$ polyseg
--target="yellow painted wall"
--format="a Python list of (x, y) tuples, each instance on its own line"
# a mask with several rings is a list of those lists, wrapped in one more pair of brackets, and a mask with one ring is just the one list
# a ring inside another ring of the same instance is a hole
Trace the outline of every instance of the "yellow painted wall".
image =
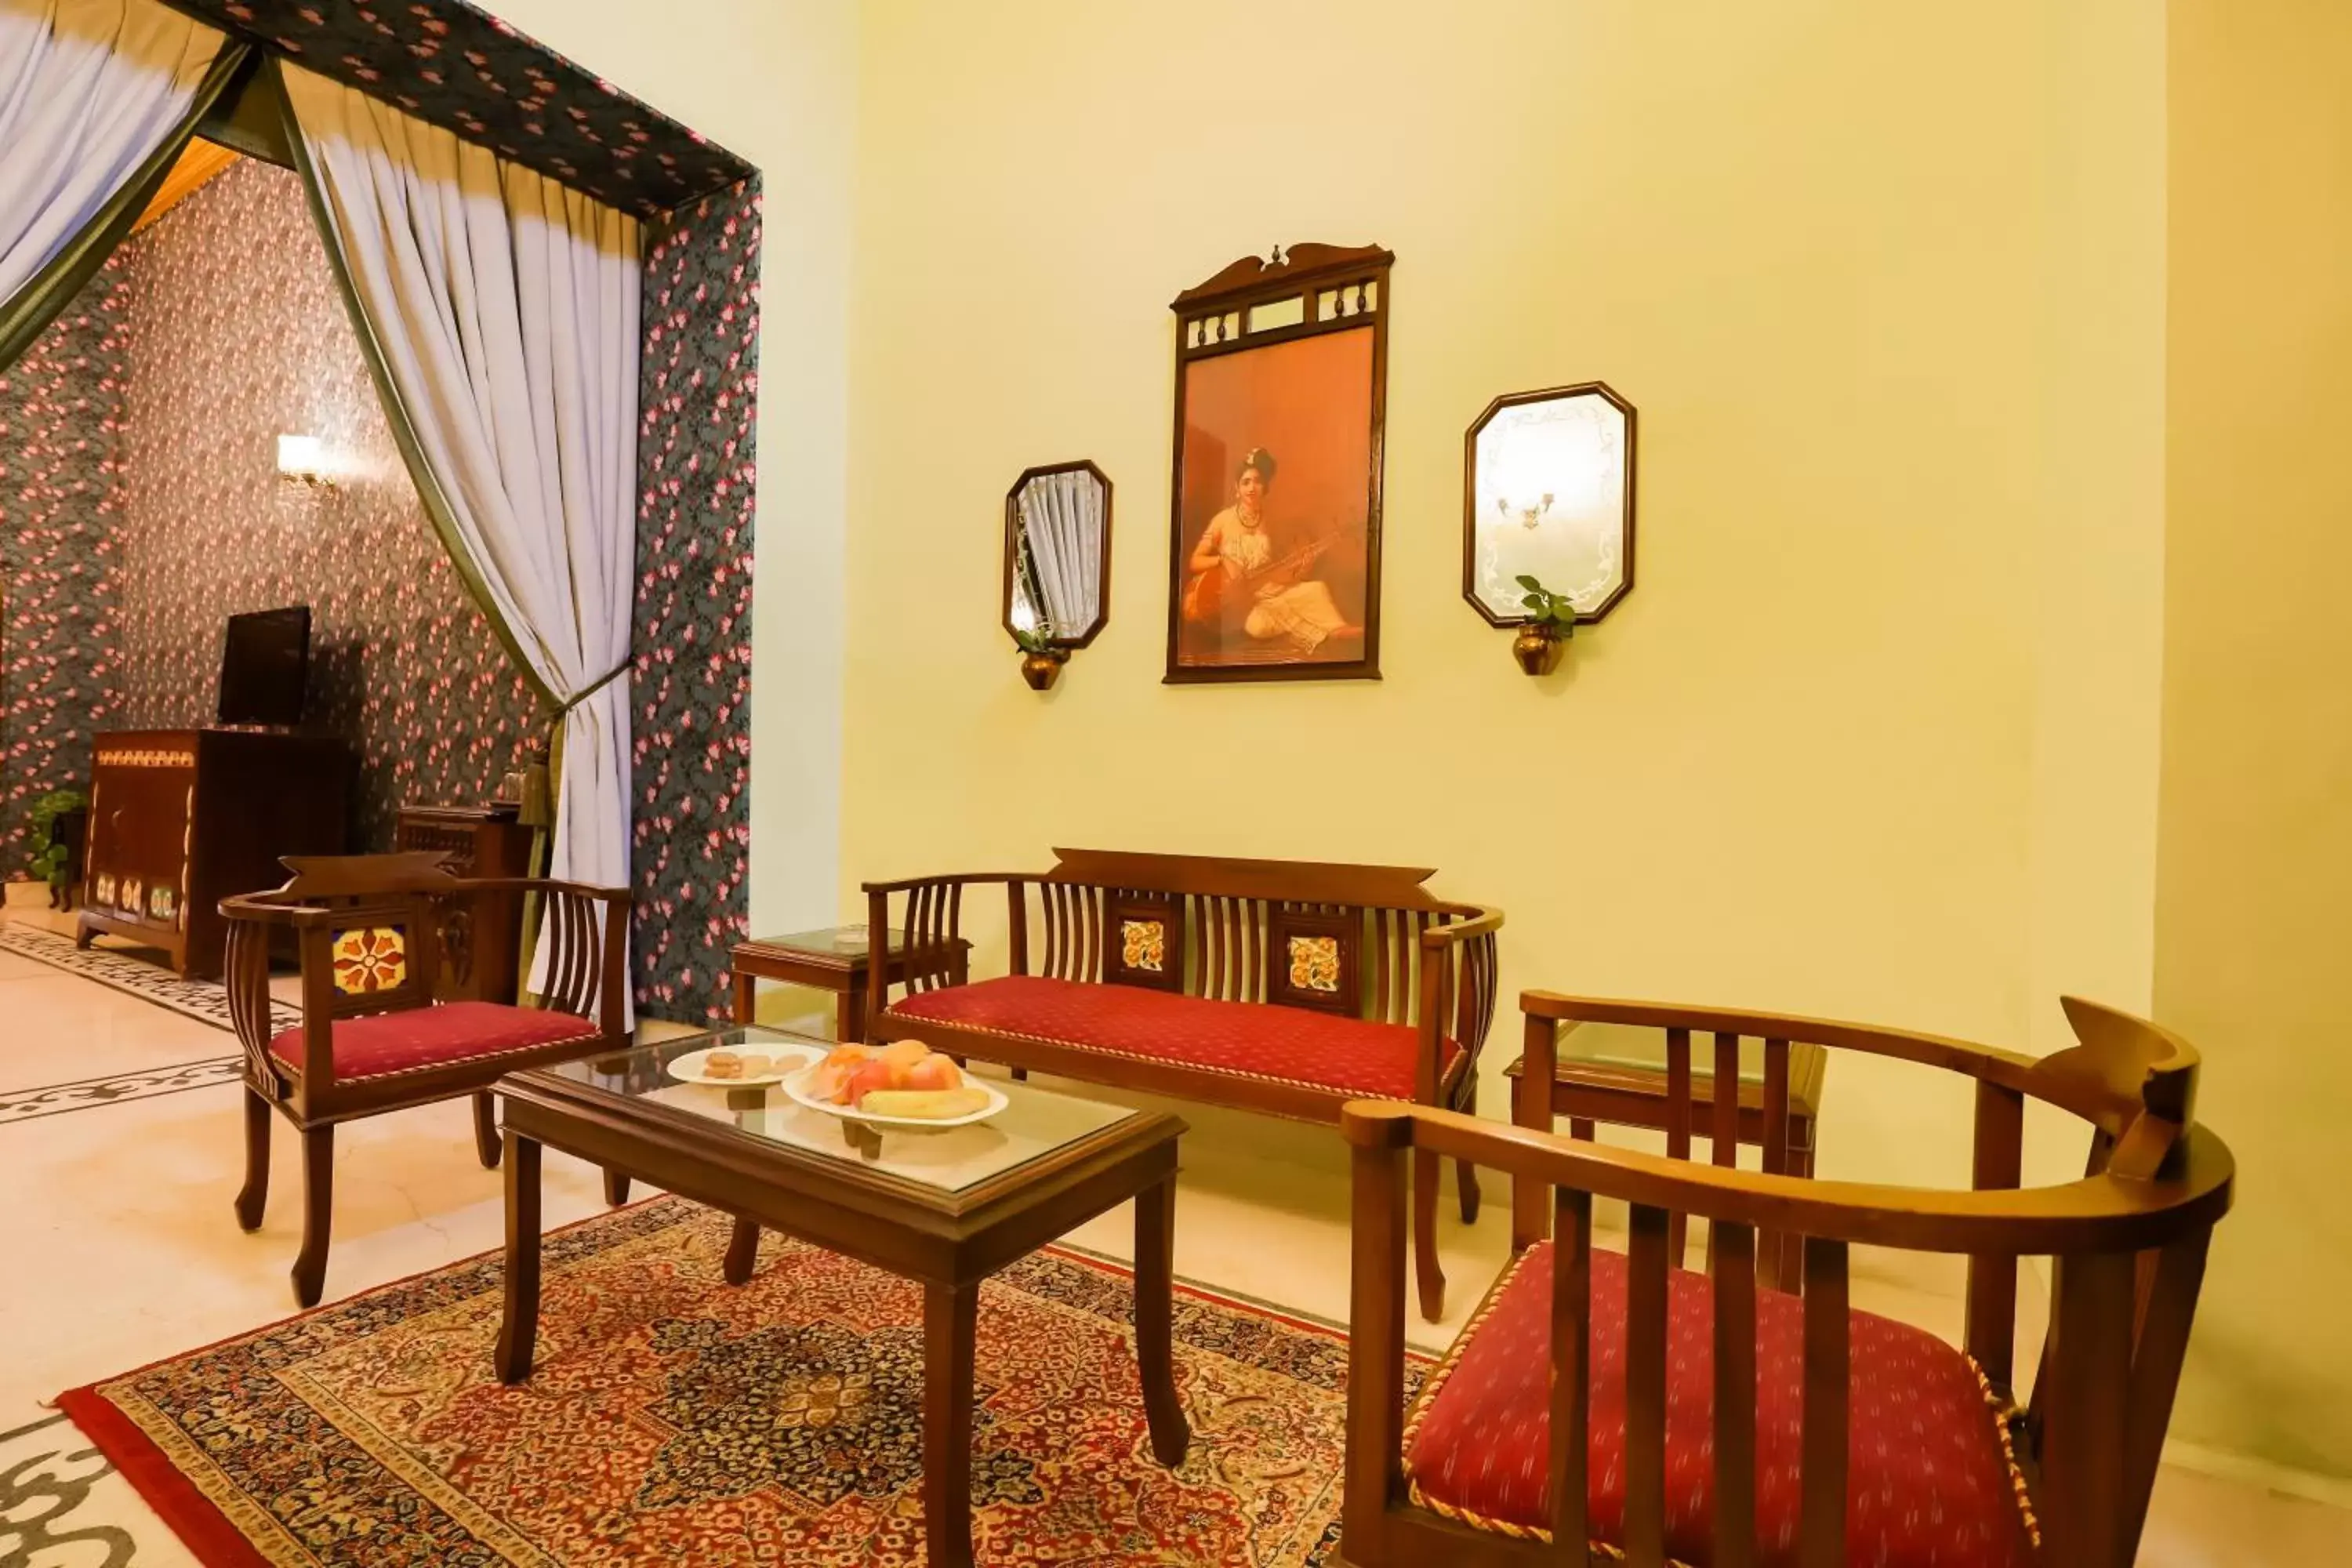
[[(1501, 0), (1448, 13), (1408, 1), (1163, 7), (1047, 0), (968, 6), (871, 0), (860, 11), (843, 909), (859, 878), (1043, 861), (1055, 842), (1434, 865), (1443, 890), (1505, 906), (1505, 984), (1785, 1005), (2042, 1044), (2060, 984), (2145, 1005), (2152, 858), (2161, 416), (2162, 13), (2137, 3), (1899, 7), (1864, 0), (1665, 6)], [(1163, 687), (1173, 295), (1240, 255), (1301, 239), (1389, 245), (1397, 254), (1389, 396), (1381, 683)], [(1641, 409), (1639, 586), (1556, 678), (1532, 682), (1459, 596), (1461, 433), (1494, 394), (1596, 376)], [(1086, 456), (1118, 484), (1111, 623), (1044, 699), (1023, 687), (997, 615), (1002, 495), (1024, 466)], [(1928, 1075), (1843, 1061), (1831, 1090), (1825, 1168), (1944, 1182), (1965, 1174), (1967, 1102)], [(2105, 661), (2045, 680), (2053, 651), (2095, 644)]]
[(758, 574), (753, 605), (750, 886), (752, 924), (762, 931), (805, 929), (831, 919), (837, 880), (844, 632), (852, 165), (858, 33), (856, 0), (491, 0), (491, 9), (529, 34), (738, 153), (762, 172), (764, 198), (756, 535)]
[(2352, 1053), (2347, 1050), (2347, 891), (2352, 875), (2352, 9), (2327, 0), (2176, 0), (2172, 9), (2168, 497), (2164, 730), (2156, 988), (2159, 1015), (2204, 1046), (2210, 1061), (2200, 1113), (2230, 1139), (2242, 1163), (2241, 1207), (2219, 1232), (2175, 1436), (2352, 1478), (2352, 1348), (2344, 1303), (2352, 1300), (2352, 1225), (2342, 1126), (2352, 1095)]

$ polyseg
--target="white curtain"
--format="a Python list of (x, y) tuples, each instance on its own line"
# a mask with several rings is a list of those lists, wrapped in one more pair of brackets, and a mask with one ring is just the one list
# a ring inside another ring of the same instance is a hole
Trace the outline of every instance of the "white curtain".
[(224, 40), (223, 35), (152, 0), (0, 0), (0, 302), (12, 299), (95, 219), (184, 122)]
[(1054, 637), (1076, 637), (1095, 621), (1100, 604), (1104, 503), (1100, 484), (1092, 472), (1082, 468), (1036, 476), (1022, 488), (1019, 501), (1024, 532), (1044, 600), (1043, 617)]
[(626, 674), (609, 679), (629, 658), (634, 574), (640, 303), (640, 231), (637, 220), (342, 85), (287, 65), (282, 77), (311, 184), (386, 382), (391, 414), (452, 557), (545, 696), (565, 711), (550, 868), (554, 878), (605, 886), (629, 886), (630, 747)]

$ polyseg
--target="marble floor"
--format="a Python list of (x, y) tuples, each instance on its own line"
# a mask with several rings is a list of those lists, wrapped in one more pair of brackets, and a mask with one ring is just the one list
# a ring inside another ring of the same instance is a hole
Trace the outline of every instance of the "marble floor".
[[(299, 1228), (299, 1163), (289, 1130), (279, 1125), (271, 1208), (258, 1234), (242, 1234), (228, 1211), (240, 1172), (236, 1084), (198, 1066), (230, 1056), (234, 1038), (214, 1026), (9, 952), (0, 952), (0, 1179), (11, 1200), (0, 1208), (0, 1568), (146, 1568), (193, 1562), (168, 1530), (44, 1403), (59, 1392), (291, 1314), (287, 1276)], [(1329, 1132), (1191, 1108), (1176, 1237), (1181, 1276), (1327, 1320), (1345, 1315), (1348, 1251), (1345, 1161)], [(326, 1291), (336, 1298), (496, 1247), (503, 1226), (499, 1177), (478, 1165), (463, 1102), (365, 1120), (338, 1139), (335, 1237)], [(2160, 1480), (2141, 1563), (2183, 1568), (2352, 1562), (2352, 1512), (2168, 1465)], [(1856, 1304), (1952, 1334), (1959, 1321), (1959, 1274), (1925, 1274), (1857, 1256)], [(1507, 1253), (1507, 1213), (1493, 1201), (1476, 1226), (1444, 1222), (1452, 1320), (1422, 1331), (1432, 1349), (1446, 1342)], [(544, 1206), (551, 1226), (603, 1210), (595, 1173), (551, 1151)], [(1121, 1258), (1130, 1255), (1131, 1218), (1121, 1209), (1082, 1228), (1073, 1242)], [(41, 1096), (49, 1086), (102, 1080), (101, 1096)]]

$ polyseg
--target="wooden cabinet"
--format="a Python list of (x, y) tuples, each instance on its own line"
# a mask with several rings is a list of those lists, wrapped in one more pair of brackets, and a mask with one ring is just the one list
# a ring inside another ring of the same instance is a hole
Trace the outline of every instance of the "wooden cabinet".
[[(522, 906), (520, 893), (477, 893), (467, 906), (451, 910), (443, 929), (444, 948), (435, 986), (436, 1000), (478, 1000), (514, 1004), (518, 998)], [(532, 830), (518, 823), (518, 807), (509, 804), (480, 807), (403, 805), (399, 814), (394, 847), (403, 850), (431, 850), (445, 853), (449, 871), (461, 878), (519, 878), (527, 876)]]
[(88, 847), (78, 936), (82, 946), (102, 931), (165, 951), (183, 977), (221, 973), (226, 927), (216, 909), (221, 898), (278, 886), (287, 879), (280, 856), (342, 853), (347, 847), (352, 759), (343, 742), (329, 738), (227, 729), (109, 732), (96, 737)]

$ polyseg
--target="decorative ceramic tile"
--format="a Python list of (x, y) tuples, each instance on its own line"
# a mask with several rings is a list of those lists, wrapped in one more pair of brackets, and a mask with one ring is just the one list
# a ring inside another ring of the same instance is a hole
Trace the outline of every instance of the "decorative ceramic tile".
[(405, 931), (395, 926), (380, 926), (336, 931), (331, 945), (332, 977), (336, 991), (347, 994), (364, 994), (398, 989), (407, 979)]
[(1290, 984), (1297, 989), (1336, 994), (1340, 989), (1340, 954), (1339, 939), (1328, 936), (1293, 936), (1286, 942)]
[(1128, 920), (1121, 922), (1121, 961), (1126, 968), (1157, 973), (1164, 972), (1166, 965), (1166, 927), (1164, 921)]
[[(497, 19), (458, 0), (382, 0), (329, 4), (322, 0), (173, 0), (179, 8), (267, 46), (308, 68), (334, 78), (591, 195), (646, 216), (656, 216), (740, 182), (752, 172), (743, 161)], [(727, 47), (724, 37), (712, 37), (710, 47)]]

